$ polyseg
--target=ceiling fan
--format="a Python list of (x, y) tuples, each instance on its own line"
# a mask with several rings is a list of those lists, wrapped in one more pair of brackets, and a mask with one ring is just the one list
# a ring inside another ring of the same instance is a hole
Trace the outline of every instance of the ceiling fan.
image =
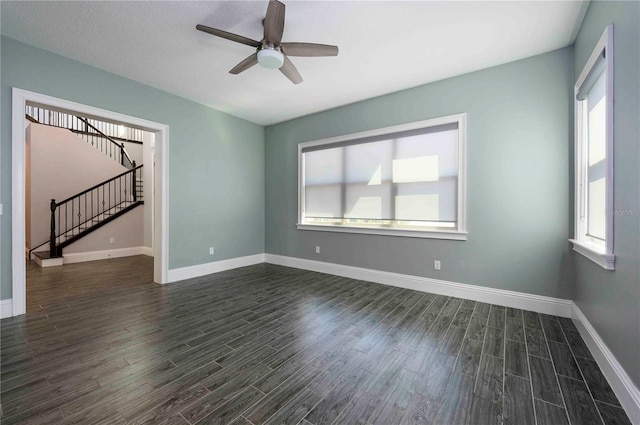
[(288, 56), (308, 57), (337, 56), (338, 52), (338, 46), (312, 43), (292, 42), (282, 42), (282, 38), (284, 29), (285, 5), (277, 0), (270, 0), (265, 17), (263, 21), (264, 31), (263, 39), (259, 41), (218, 29), (199, 24), (195, 28), (207, 33), (256, 48), (256, 52), (242, 61), (229, 71), (232, 74), (238, 74), (248, 69), (258, 63), (266, 68), (273, 69), (277, 68), (290, 80), (295, 84), (300, 84), (303, 80), (293, 63), (289, 60)]

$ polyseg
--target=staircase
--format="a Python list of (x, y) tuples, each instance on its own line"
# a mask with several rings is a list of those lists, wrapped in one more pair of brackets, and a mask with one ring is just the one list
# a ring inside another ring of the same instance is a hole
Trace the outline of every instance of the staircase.
[[(142, 144), (142, 131), (71, 114), (47, 109), (32, 105), (26, 105), (26, 117), (30, 122), (69, 130), (99, 152), (128, 170), (59, 202), (52, 198), (50, 204), (50, 232), (49, 239), (29, 250), (29, 259), (33, 253), (35, 262), (43, 267), (62, 265), (64, 248), (139, 206), (144, 204), (143, 198), (142, 165), (138, 165), (132, 160), (125, 147), (125, 142)], [(127, 136), (133, 138), (123, 138), (115, 134)], [(41, 246), (46, 249), (37, 251)]]
[[(43, 267), (57, 265), (62, 265), (62, 257), (64, 248), (137, 207), (143, 204), (142, 165), (140, 165), (59, 202), (52, 198), (50, 205), (51, 212), (50, 217), (51, 222), (50, 239), (33, 248), (28, 254), (34, 253), (36, 263)], [(32, 252), (37, 249), (48, 244), (48, 251)]]

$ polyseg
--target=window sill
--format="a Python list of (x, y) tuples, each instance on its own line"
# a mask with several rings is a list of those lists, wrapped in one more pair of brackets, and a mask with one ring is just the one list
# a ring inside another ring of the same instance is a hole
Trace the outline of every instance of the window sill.
[(597, 264), (603, 268), (607, 270), (615, 270), (615, 255), (609, 254), (604, 253), (597, 248), (593, 246), (583, 242), (573, 239), (568, 240), (573, 244), (573, 250), (584, 256)]
[(467, 240), (467, 232), (451, 231), (425, 231), (419, 230), (397, 229), (366, 228), (342, 226), (320, 225), (302, 224), (298, 223), (296, 226), (298, 230), (303, 230), (320, 231), (346, 233), (365, 234), (392, 236), (435, 239), (456, 240)]

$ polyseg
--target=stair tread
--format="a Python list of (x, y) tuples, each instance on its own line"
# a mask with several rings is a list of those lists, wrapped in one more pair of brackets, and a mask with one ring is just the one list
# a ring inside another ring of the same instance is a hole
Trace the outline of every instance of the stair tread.
[(34, 255), (42, 260), (54, 258), (62, 258), (62, 256), (51, 256), (49, 251), (41, 251), (37, 252), (34, 252), (33, 255)]

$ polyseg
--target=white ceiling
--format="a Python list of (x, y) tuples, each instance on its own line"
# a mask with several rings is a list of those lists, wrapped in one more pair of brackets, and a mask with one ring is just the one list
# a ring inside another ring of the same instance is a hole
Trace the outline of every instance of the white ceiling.
[(327, 109), (535, 55), (570, 45), (573, 41), (589, 4), (582, 1), (408, 1), (286, 1), (286, 17), (283, 41), (302, 41), (338, 45), (341, 51), (337, 57), (315, 58), (292, 58), (305, 81), (295, 86), (277, 70), (269, 70), (256, 66), (239, 75), (231, 75), (227, 71), (254, 52), (253, 48), (196, 31), (195, 26), (200, 23), (260, 40), (267, 0), (259, 1), (163, 1), (1, 2), (1, 33), (7, 36), (172, 93), (262, 125), (272, 124)]

